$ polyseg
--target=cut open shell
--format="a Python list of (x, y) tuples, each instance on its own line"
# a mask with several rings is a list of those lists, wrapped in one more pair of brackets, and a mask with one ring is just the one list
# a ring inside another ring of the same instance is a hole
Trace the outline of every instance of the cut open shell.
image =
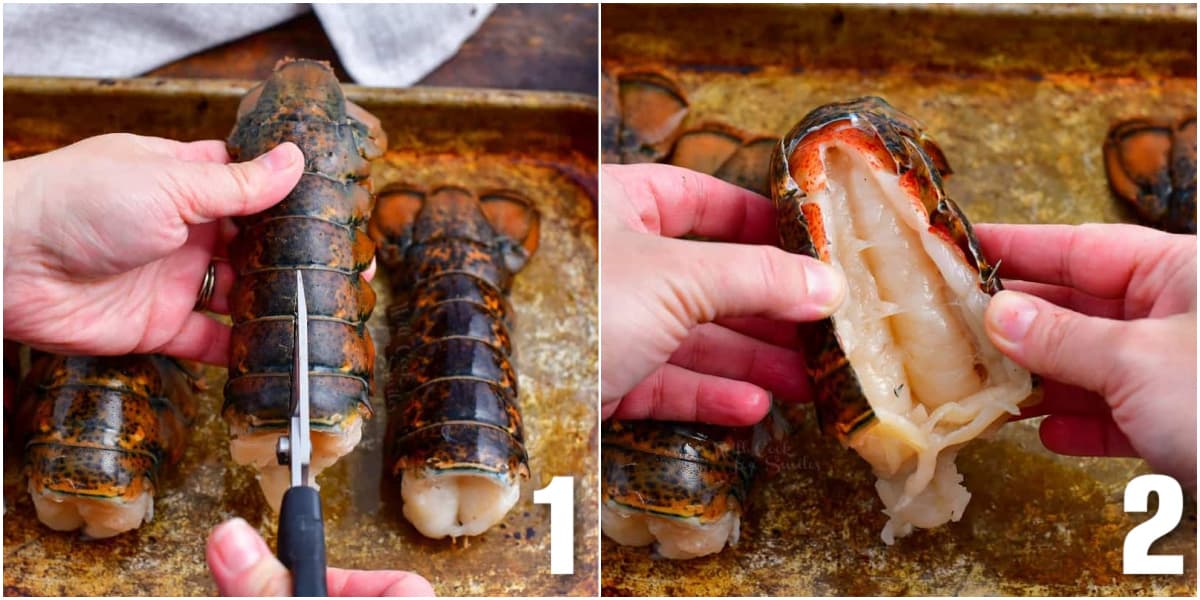
[(874, 97), (822, 106), (808, 114), (777, 146), (771, 162), (771, 193), (778, 211), (782, 246), (789, 251), (815, 257), (841, 271), (848, 284), (847, 297), (831, 318), (812, 325), (806, 337), (808, 369), (815, 386), (817, 410), (823, 426), (869, 462), (878, 478), (876, 487), (890, 518), (881, 536), (889, 544), (915, 527), (932, 528), (961, 517), (970, 497), (954, 464), (956, 453), (967, 443), (999, 426), (1031, 396), (1032, 376), (994, 348), (984, 330), (984, 310), (999, 286), (963, 213), (943, 192), (942, 176), (950, 172), (943, 153), (913, 119)]

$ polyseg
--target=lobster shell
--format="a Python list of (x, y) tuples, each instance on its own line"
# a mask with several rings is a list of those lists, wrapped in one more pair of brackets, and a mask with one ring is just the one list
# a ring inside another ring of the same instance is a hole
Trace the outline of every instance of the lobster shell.
[(160, 470), (181, 460), (187, 443), (188, 428), (195, 416), (193, 392), (197, 379), (172, 359), (155, 355), (135, 355), (114, 357), (43, 355), (38, 357), (20, 387), (21, 422), (29, 424), (25, 458), (32, 493), (63, 498), (81, 497), (128, 504), (144, 493), (156, 494)]
[(294, 337), (291, 318), (296, 304), (294, 269), (303, 269), (311, 332), (309, 338), (311, 417), (314, 430), (339, 431), (358, 418), (373, 415), (369, 399), (374, 369), (374, 346), (365, 325), (375, 304), (375, 294), (361, 276), (372, 260), (375, 245), (364, 230), (373, 204), (369, 186), (370, 160), (382, 154), (387, 142), (378, 120), (346, 99), (331, 68), (323, 62), (285, 59), (268, 80), (248, 93), (239, 106), (239, 118), (227, 143), (233, 160), (249, 160), (289, 140), (299, 146), (305, 157), (304, 172), (295, 188), (281, 203), (261, 213), (235, 219), (240, 231), (230, 246), (230, 260), (237, 276), (229, 298), (233, 329), (223, 415), (232, 424), (249, 431), (287, 428)]
[(650, 421), (610, 421), (605, 423), (602, 433), (602, 502), (636, 511), (706, 524), (715, 522), (731, 511), (741, 514), (758, 465), (750, 454), (742, 450), (748, 438), (741, 431), (700, 424)]
[(1109, 132), (1103, 147), (1104, 160), (1109, 183), (1114, 193), (1135, 209), (1141, 219), (1148, 224), (1169, 232), (1196, 234), (1196, 154), (1197, 146), (1196, 117), (1192, 116), (1176, 123), (1153, 119), (1135, 119), (1115, 124)]
[(441, 186), (429, 190), (399, 184), (381, 193), (370, 231), (380, 245), (380, 261), (391, 277), (395, 302), (387, 309), (393, 333), (389, 354), (392, 367), (386, 392), (389, 421), (387, 445), (394, 475), (412, 469), (436, 473), (457, 472), (485, 473), (506, 480), (529, 474), (518, 402), (518, 381), (511, 359), (511, 308), (506, 298), (513, 278), (537, 249), (539, 216), (527, 201), (511, 191), (477, 193), (457, 186)]

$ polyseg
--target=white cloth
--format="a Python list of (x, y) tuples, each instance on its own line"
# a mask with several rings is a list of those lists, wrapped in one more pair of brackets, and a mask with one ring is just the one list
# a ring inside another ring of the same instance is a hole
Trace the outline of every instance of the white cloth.
[(9, 75), (96, 77), (132, 77), (195, 53), (271, 27), (313, 9), (347, 71), (359, 84), (393, 87), (412, 85), (455, 54), (494, 8), (489, 4), (426, 5), (344, 4), (244, 4), (230, 5), (196, 4), (4, 4), (4, 74)]

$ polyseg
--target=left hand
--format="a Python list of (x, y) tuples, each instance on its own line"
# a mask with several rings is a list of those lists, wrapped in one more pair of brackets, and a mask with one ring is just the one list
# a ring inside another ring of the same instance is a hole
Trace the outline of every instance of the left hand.
[[(766, 416), (772, 396), (784, 401), (807, 401), (811, 395), (795, 323), (829, 317), (846, 294), (846, 284), (835, 270), (815, 259), (779, 250), (774, 208), (767, 198), (707, 175), (665, 165), (606, 165), (601, 168), (602, 327), (602, 418), (697, 421), (732, 426), (754, 424)], [(690, 234), (718, 241), (675, 239)]]
[[(208, 564), (221, 596), (290, 596), (292, 590), (290, 573), (271, 552), (265, 541), (244, 519), (236, 518), (215, 527), (208, 540), (206, 553)], [(434, 596), (434, 590), (428, 581), (416, 574), (402, 571), (365, 571), (327, 568), (327, 590), (330, 596), (365, 597), (400, 596)]]
[[(128, 134), (110, 134), (90, 138), (52, 152), (4, 163), (4, 336), (46, 351), (76, 354), (115, 355), (158, 352), (214, 364), (226, 363), (230, 327), (193, 309), (210, 260), (222, 253), (221, 218), (257, 213), (281, 201), (299, 181), (305, 160), (295, 144), (286, 143), (251, 161), (231, 165), (223, 142), (213, 140), (188, 143)], [(209, 309), (219, 313), (228, 313), (228, 293), (235, 275), (228, 262), (217, 262), (217, 288)]]

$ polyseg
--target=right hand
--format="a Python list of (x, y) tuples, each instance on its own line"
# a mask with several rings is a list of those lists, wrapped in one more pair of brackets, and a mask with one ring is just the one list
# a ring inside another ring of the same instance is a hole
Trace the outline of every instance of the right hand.
[[(291, 574), (274, 555), (257, 531), (243, 519), (235, 518), (221, 524), (214, 529), (207, 542), (207, 561), (221, 596), (291, 596)], [(365, 571), (328, 568), (326, 577), (328, 596), (367, 597), (412, 596), (434, 596), (433, 588), (427, 580), (413, 573), (401, 571)]]
[(1137, 225), (980, 225), (975, 228), (987, 257), (1001, 261), (1000, 273), (1008, 290), (995, 295), (986, 312), (988, 334), (1000, 350), (1025, 368), (1046, 377), (1044, 401), (1022, 412), (1023, 417), (1049, 415), (1040, 425), (1040, 436), (1046, 448), (1063, 454), (1089, 456), (1141, 456), (1156, 470), (1174, 477), (1186, 489), (1195, 494), (1197, 457), (1196, 424), (1197, 373), (1196, 236), (1171, 235)]

